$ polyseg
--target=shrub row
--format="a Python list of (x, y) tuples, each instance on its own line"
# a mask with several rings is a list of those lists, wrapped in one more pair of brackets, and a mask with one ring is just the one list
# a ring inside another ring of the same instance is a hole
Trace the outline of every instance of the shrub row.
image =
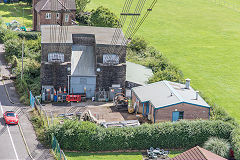
[(101, 27), (117, 27), (118, 25), (118, 19), (116, 15), (107, 8), (101, 6), (96, 9), (97, 10), (93, 9), (93, 10), (89, 12), (81, 13), (77, 14), (76, 20), (81, 24), (94, 26)]
[[(17, 77), (16, 81), (16, 87), (18, 94), (19, 92), (21, 102), (28, 104), (29, 102), (28, 93), (26, 89), (30, 89), (34, 95), (39, 95), (40, 93), (41, 86), (40, 85), (40, 75), (41, 47), (41, 40), (37, 33), (18, 32), (6, 29), (0, 27), (0, 40), (4, 41), (5, 51), (5, 56), (8, 62), (12, 64), (12, 68)], [(21, 64), (22, 46), (23, 39), (19, 37), (25, 37), (24, 44), (24, 56), (23, 60), (24, 68), (23, 80), (22, 81), (20, 77), (22, 68)]]
[(129, 43), (128, 47), (127, 56), (127, 60), (136, 63), (143, 65), (152, 69), (153, 73), (153, 76), (149, 78), (149, 83), (158, 82), (156, 81), (166, 80), (178, 82), (183, 82), (184, 78), (182, 71), (177, 67), (171, 63), (169, 61), (165, 56), (153, 47), (149, 46), (148, 45), (148, 44), (144, 39), (140, 37), (136, 37)]
[(234, 129), (231, 135), (231, 141), (232, 145), (235, 155), (235, 159), (240, 160), (240, 128), (238, 127)]
[(40, 32), (24, 32), (22, 31), (20, 32), (21, 31), (17, 32), (17, 35), (21, 38), (25, 38), (27, 40), (34, 40), (39, 39), (37, 38), (41, 35)]
[(94, 124), (90, 122), (67, 121), (62, 125), (58, 125), (50, 127), (46, 134), (50, 136), (52, 132), (59, 141), (62, 148), (67, 150), (88, 151), (122, 150), (137, 149), (146, 149), (150, 147), (156, 147), (170, 149), (187, 149), (193, 147), (197, 145), (201, 145), (210, 137), (216, 137), (225, 139), (229, 140), (233, 127), (231, 124), (220, 121), (207, 121), (200, 120), (196, 121), (182, 121), (174, 123), (169, 122), (154, 124), (153, 125), (147, 124), (142, 125), (137, 127), (119, 128), (103, 128)]

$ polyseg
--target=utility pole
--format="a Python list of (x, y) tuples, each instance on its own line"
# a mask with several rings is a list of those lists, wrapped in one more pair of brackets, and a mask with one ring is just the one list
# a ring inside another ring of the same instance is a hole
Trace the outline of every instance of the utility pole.
[(21, 77), (21, 81), (23, 78), (23, 63), (24, 49), (24, 42), (25, 38), (24, 37), (22, 44), (22, 64)]
[(24, 25), (24, 7), (23, 9), (23, 27)]

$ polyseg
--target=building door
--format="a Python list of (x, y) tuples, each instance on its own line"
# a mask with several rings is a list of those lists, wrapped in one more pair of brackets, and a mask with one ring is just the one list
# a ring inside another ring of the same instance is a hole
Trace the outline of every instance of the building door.
[(77, 94), (81, 94), (86, 92), (86, 97), (89, 98), (93, 97), (95, 96), (96, 82), (96, 77), (94, 76), (73, 76), (75, 77), (71, 77), (70, 82), (70, 93)]
[(183, 111), (179, 112), (180, 111), (175, 111), (173, 112), (172, 113), (172, 121), (175, 122), (173, 121), (177, 121), (184, 118), (183, 117), (184, 112)]
[(150, 114), (149, 113), (149, 103), (145, 104), (147, 105), (146, 111), (146, 115)]

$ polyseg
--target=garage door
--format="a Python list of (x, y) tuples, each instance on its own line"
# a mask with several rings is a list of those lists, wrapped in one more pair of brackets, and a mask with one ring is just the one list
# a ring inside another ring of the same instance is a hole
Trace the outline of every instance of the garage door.
[(74, 92), (73, 93), (75, 94), (80, 93), (84, 93), (84, 88), (86, 88), (86, 94), (87, 98), (91, 98), (91, 97), (95, 96), (96, 82), (96, 76), (72, 76), (70, 79), (70, 93)]

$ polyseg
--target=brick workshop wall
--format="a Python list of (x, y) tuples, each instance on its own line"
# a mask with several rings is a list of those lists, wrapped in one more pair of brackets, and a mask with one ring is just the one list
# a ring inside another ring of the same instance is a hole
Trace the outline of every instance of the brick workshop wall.
[(162, 108), (155, 111), (155, 118), (156, 122), (163, 121), (172, 121), (172, 112), (174, 112), (176, 108), (177, 110), (178, 111), (184, 111), (184, 116), (183, 118), (188, 120), (201, 119), (209, 119), (209, 108), (202, 107), (189, 104), (183, 103), (182, 104), (178, 104), (173, 106)]

